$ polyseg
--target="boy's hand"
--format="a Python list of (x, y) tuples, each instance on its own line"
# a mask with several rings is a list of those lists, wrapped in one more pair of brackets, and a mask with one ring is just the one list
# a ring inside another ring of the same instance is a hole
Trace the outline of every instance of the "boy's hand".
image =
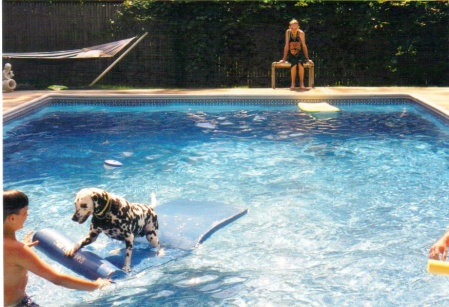
[(112, 281), (109, 279), (105, 279), (99, 278), (95, 281), (98, 283), (98, 288), (96, 289), (101, 289), (111, 284)]
[(30, 232), (26, 234), (24, 240), (21, 242), (24, 244), (28, 246), (28, 247), (32, 247), (38, 244), (40, 242), (38, 241), (33, 241), (32, 243), (32, 237), (34, 232), (32, 231), (30, 231)]

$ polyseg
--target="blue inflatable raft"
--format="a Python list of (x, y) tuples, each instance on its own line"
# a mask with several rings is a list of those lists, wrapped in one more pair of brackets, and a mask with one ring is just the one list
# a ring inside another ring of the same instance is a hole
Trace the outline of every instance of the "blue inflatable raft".
[(71, 258), (65, 256), (65, 251), (73, 247), (75, 243), (55, 230), (54, 229), (46, 228), (36, 232), (33, 237), (33, 241), (37, 240), (40, 242), (36, 246), (37, 249), (42, 252), (50, 258), (60, 263), (75, 272), (90, 279), (94, 280), (100, 277), (103, 278), (116, 278), (125, 275), (125, 272), (120, 269), (106, 260), (89, 251), (81, 249)]
[[(162, 246), (166, 249), (175, 249), (181, 251), (193, 249), (202, 243), (216, 231), (232, 222), (247, 213), (247, 208), (215, 202), (206, 202), (183, 200), (177, 200), (156, 207), (159, 224), (159, 239)], [(38, 240), (39, 244), (35, 247), (54, 260), (75, 272), (90, 279), (105, 278), (119, 278), (127, 274), (117, 266), (121, 266), (124, 260), (124, 249), (122, 254), (105, 258), (99, 256), (85, 249), (81, 249), (71, 258), (65, 256), (65, 251), (73, 246), (74, 242), (53, 229), (46, 228), (38, 231), (34, 235), (33, 240)], [(137, 240), (145, 243), (145, 252), (134, 246), (132, 260), (132, 269), (139, 264), (146, 267), (169, 261), (183, 253), (172, 252), (170, 256), (149, 258), (152, 254), (148, 252), (148, 243), (143, 237)]]

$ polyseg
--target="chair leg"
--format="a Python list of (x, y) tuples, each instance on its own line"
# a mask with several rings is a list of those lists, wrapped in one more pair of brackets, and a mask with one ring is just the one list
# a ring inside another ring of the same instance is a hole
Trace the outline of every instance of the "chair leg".
[(310, 66), (309, 69), (309, 87), (314, 88), (314, 66)]

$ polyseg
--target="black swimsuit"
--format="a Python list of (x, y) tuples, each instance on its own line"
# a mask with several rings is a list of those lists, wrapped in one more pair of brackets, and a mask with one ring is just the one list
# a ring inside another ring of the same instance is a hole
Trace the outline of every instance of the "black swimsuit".
[(301, 65), (307, 62), (304, 55), (302, 48), (301, 40), (299, 34), (299, 30), (294, 38), (290, 30), (289, 52), (286, 60), (293, 66), (298, 65), (296, 64), (301, 64)]

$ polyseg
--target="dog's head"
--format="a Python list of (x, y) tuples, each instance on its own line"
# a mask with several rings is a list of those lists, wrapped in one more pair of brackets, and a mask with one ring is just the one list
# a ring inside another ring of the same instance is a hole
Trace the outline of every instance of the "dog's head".
[(100, 215), (104, 213), (106, 208), (109, 204), (109, 194), (105, 191), (100, 189), (94, 188), (86, 188), (79, 191), (76, 196), (75, 201), (75, 212), (72, 218), (72, 220), (77, 222), (81, 224), (85, 222), (91, 214)]

